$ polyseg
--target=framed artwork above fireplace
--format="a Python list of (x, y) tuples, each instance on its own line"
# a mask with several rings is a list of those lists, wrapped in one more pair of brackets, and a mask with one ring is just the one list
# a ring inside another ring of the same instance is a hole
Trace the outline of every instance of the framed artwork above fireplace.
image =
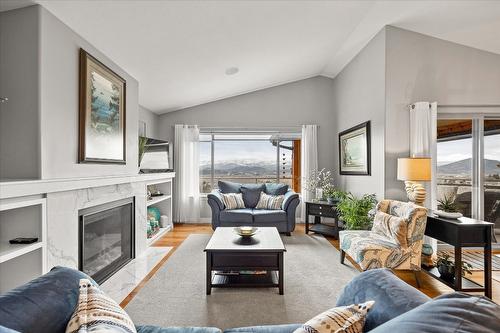
[(80, 49), (79, 120), (79, 163), (113, 163), (126, 164), (126, 135), (125, 131), (126, 125), (126, 108), (125, 104), (126, 88), (126, 81), (91, 55), (84, 50)]

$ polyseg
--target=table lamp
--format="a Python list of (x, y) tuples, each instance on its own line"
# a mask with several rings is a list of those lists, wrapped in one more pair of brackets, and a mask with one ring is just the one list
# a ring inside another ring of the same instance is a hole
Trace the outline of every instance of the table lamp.
[(431, 158), (420, 158), (414, 157), (412, 158), (398, 158), (397, 179), (405, 181), (405, 187), (409, 200), (418, 205), (423, 206), (426, 195), (425, 187), (419, 182), (424, 181), (431, 181)]

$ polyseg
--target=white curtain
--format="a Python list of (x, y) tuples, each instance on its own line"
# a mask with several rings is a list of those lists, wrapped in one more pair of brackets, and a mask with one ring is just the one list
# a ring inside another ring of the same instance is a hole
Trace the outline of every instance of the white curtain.
[(174, 188), (175, 190), (173, 198), (174, 210), (173, 220), (176, 222), (196, 222), (200, 217), (200, 202), (199, 179), (199, 130), (198, 126), (182, 125), (175, 125), (174, 158), (174, 164), (176, 175), (174, 182)]
[(313, 199), (314, 193), (306, 192), (305, 185), (306, 181), (312, 173), (318, 171), (318, 161), (317, 138), (317, 125), (302, 125), (301, 148), (301, 171), (302, 179), (301, 183), (302, 195), (301, 217), (302, 221), (305, 221), (305, 201)]
[[(436, 201), (437, 181), (437, 103), (421, 102), (416, 102), (414, 108), (410, 110), (410, 157), (431, 157), (432, 161), (431, 166), (431, 182), (423, 185), (425, 185), (427, 193), (425, 204), (426, 208), (436, 209), (437, 205)], [(436, 253), (437, 247), (437, 241), (429, 237), (425, 237), (424, 242), (431, 245)]]

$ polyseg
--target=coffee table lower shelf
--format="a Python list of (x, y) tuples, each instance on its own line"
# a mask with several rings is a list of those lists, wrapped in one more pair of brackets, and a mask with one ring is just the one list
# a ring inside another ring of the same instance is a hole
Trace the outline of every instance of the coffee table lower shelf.
[(277, 271), (269, 271), (265, 274), (249, 274), (229, 275), (221, 274), (215, 270), (212, 277), (212, 287), (221, 288), (260, 288), (258, 287), (266, 288), (279, 287), (279, 277)]

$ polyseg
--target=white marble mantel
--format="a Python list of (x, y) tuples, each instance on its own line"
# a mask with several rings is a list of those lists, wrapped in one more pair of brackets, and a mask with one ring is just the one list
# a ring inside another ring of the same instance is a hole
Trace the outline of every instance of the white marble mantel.
[(0, 203), (26, 200), (35, 196), (46, 198), (47, 204), (46, 214), (47, 242), (47, 256), (46, 261), (48, 269), (58, 265), (78, 268), (78, 233), (79, 223), (78, 212), (82, 209), (130, 197), (135, 197), (135, 235), (136, 257), (142, 256), (147, 251), (146, 222), (147, 218), (146, 207), (146, 184), (151, 183), (172, 180), (176, 174), (172, 173), (145, 174), (121, 176), (40, 180), (29, 180), (0, 182)]

